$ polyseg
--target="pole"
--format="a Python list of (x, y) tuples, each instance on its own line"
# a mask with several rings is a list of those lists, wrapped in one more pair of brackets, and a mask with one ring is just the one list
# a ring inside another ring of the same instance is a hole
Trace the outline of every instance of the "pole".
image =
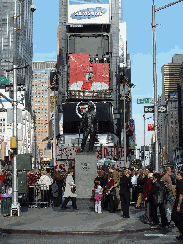
[(126, 111), (125, 105), (125, 101), (126, 103), (125, 98), (125, 93), (124, 95), (124, 163), (125, 167), (127, 167), (126, 156), (126, 122), (125, 124), (126, 116), (126, 112), (125, 109)]
[(54, 169), (56, 166), (56, 102), (55, 91), (55, 87), (54, 89), (54, 133), (53, 146), (53, 150), (54, 164)]
[(145, 114), (143, 115), (144, 119), (144, 151), (143, 149), (144, 155), (144, 169), (145, 167)]
[(156, 67), (156, 48), (155, 31), (156, 26), (155, 21), (155, 12), (156, 12), (171, 6), (183, 1), (183, 0), (179, 0), (158, 8), (156, 9), (155, 10), (154, 0), (153, 0), (152, 11), (152, 22), (153, 40), (153, 75), (154, 93), (154, 118), (155, 136), (155, 169), (158, 173), (159, 171), (159, 167), (158, 150), (158, 139), (157, 135), (158, 135), (157, 129), (158, 123), (158, 112), (157, 95), (157, 84)]
[(154, 0), (153, 0), (152, 11), (152, 22), (153, 40), (153, 75), (154, 93), (154, 118), (155, 136), (155, 171), (158, 172), (159, 172), (158, 152), (158, 139), (157, 135), (158, 133), (157, 129), (158, 119), (158, 112), (157, 95), (157, 84), (156, 67), (156, 48), (155, 31), (156, 26), (155, 21), (155, 9)]
[(37, 155), (37, 144), (36, 129), (36, 117), (35, 110), (33, 110), (33, 118), (34, 132), (34, 170), (36, 170), (37, 165), (36, 163), (37, 159), (36, 161)]
[[(16, 141), (17, 139), (17, 69), (17, 33), (16, 35), (17, 27), (17, 21), (16, 4), (16, 0), (15, 2), (15, 6), (14, 25), (14, 44), (15, 44), (14, 48), (13, 67), (13, 137), (16, 137)], [(17, 211), (17, 214), (19, 217), (20, 213), (20, 206), (18, 202), (17, 175), (17, 171), (16, 156), (18, 149), (18, 142), (15, 143), (17, 143), (17, 147), (15, 151), (14, 150), (13, 165), (13, 172), (12, 197), (12, 202), (10, 215), (12, 216), (15, 211)]]

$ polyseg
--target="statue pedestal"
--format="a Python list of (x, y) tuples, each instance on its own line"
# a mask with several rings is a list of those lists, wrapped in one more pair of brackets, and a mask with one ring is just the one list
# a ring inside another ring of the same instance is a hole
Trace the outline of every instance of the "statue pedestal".
[(97, 163), (96, 156), (94, 152), (84, 152), (77, 154), (75, 158), (75, 183), (77, 187), (77, 193), (76, 191), (77, 197), (77, 205), (79, 209), (90, 209), (94, 207), (94, 200), (92, 196), (92, 191), (94, 184), (94, 179), (96, 178), (97, 174)]

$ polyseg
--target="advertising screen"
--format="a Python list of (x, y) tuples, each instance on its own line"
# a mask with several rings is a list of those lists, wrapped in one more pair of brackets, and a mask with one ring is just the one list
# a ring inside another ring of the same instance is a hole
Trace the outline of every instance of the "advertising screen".
[(102, 90), (108, 90), (109, 88), (109, 63), (90, 63), (89, 60), (89, 54), (70, 54), (69, 57), (70, 69), (69, 90), (95, 90), (93, 91)]
[(68, 0), (68, 23), (73, 24), (91, 24), (106, 24), (110, 22), (110, 7), (109, 0)]

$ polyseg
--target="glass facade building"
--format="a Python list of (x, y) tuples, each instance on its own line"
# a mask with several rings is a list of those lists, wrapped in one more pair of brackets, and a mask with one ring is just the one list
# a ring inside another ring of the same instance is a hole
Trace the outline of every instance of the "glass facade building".
[[(33, 46), (33, 11), (31, 11), (32, 0), (22, 0), (24, 1), (16, 0), (0, 0), (0, 78), (8, 78), (10, 83), (14, 82), (13, 81), (13, 71), (7, 72), (5, 70), (11, 70), (13, 66), (13, 59), (16, 54), (17, 66), (22, 66), (29, 65), (25, 70), (25, 68), (17, 70), (17, 81), (18, 85), (25, 85), (26, 89), (26, 105), (30, 108), (31, 101), (30, 100), (31, 95), (32, 79), (32, 68)], [(6, 79), (0, 79), (0, 89), (4, 88)], [(16, 21), (16, 32), (14, 26), (14, 17), (17, 16)], [(17, 41), (15, 43), (15, 37)]]

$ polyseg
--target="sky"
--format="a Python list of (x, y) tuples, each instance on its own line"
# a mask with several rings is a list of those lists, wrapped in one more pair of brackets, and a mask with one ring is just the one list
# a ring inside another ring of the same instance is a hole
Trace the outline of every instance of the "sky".
[[(153, 77), (152, 32), (152, 0), (121, 0), (122, 2), (123, 21), (126, 22), (127, 30), (127, 51), (131, 56), (131, 65), (132, 83), (135, 84), (135, 88), (132, 88), (132, 116), (135, 121), (136, 136), (137, 148), (138, 148), (144, 144), (144, 122), (143, 118), (144, 110), (144, 105), (140, 104), (137, 104), (137, 98), (149, 98), (153, 97)], [(157, 27), (156, 30), (156, 46), (157, 64), (156, 68), (157, 74), (157, 83), (158, 95), (161, 95), (162, 90), (161, 67), (166, 63), (170, 63), (174, 54), (183, 54), (183, 35), (181, 23), (181, 19), (183, 8), (183, 1), (177, 4), (157, 12), (155, 15)], [(36, 10), (33, 19), (34, 23), (33, 40), (34, 53), (33, 57), (33, 61), (43, 61), (56, 60), (57, 56), (57, 27), (59, 24), (59, 0), (33, 0)], [(146, 145), (150, 144), (152, 133), (147, 131), (147, 124), (153, 123), (153, 119), (146, 119), (145, 132), (146, 130)], [(169, 4), (173, 0), (155, 0), (155, 4), (156, 8)], [(152, 117), (153, 113), (146, 113), (146, 118)]]

